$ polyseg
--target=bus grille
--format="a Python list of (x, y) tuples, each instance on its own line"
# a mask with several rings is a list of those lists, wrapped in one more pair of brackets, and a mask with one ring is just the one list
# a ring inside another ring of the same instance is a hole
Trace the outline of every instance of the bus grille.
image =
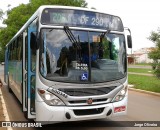
[(102, 95), (107, 94), (117, 87), (118, 86), (110, 86), (112, 87), (108, 87), (96, 88), (60, 88), (59, 90), (67, 94), (67, 95), (74, 96), (89, 96)]
[(88, 115), (101, 114), (103, 112), (104, 108), (103, 106), (103, 108), (89, 109), (85, 109), (81, 110), (83, 109), (79, 110), (73, 110), (75, 115), (79, 116)]
[[(75, 104), (82, 103), (86, 103), (86, 100), (76, 100), (74, 101), (69, 101), (70, 104)], [(105, 99), (93, 99), (93, 103), (95, 103), (107, 101), (107, 98), (103, 98)]]

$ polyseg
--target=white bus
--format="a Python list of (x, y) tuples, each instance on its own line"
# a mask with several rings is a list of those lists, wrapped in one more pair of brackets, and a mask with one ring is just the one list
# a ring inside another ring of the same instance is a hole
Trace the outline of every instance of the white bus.
[(121, 19), (117, 16), (111, 15), (85, 8), (58, 6), (41, 6), (9, 42), (6, 46), (5, 59), (5, 82), (7, 83), (9, 91), (14, 93), (22, 105), (22, 109), (28, 119), (33, 119), (36, 121), (48, 121), (44, 123), (74, 121), (107, 118), (114, 116), (126, 115), (127, 111), (128, 92), (127, 65), (127, 44), (130, 49), (132, 46), (131, 35), (126, 35)]

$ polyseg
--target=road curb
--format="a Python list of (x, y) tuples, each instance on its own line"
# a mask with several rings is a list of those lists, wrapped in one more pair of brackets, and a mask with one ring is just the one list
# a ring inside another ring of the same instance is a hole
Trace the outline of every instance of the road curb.
[(160, 93), (152, 92), (144, 90), (132, 88), (129, 88), (129, 90), (138, 92), (152, 95), (157, 96), (159, 96), (160, 98)]
[(4, 118), (5, 116), (5, 121), (10, 121), (9, 116), (8, 114), (6, 105), (2, 94), (2, 91), (0, 89), (0, 95), (2, 96), (0, 96), (3, 110)]

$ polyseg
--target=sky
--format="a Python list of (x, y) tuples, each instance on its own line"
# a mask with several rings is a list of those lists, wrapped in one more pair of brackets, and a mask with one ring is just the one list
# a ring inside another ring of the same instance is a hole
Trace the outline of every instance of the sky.
[[(89, 8), (93, 7), (102, 12), (119, 16), (122, 20), (124, 27), (127, 27), (131, 29), (132, 35), (133, 46), (133, 50), (137, 50), (141, 48), (148, 47), (153, 47), (154, 45), (154, 43), (153, 43), (146, 38), (150, 36), (151, 31), (156, 31), (160, 25), (160, 19), (159, 14), (160, 10), (159, 6), (160, 4), (160, 0), (145, 0), (147, 1), (141, 0), (95, 0), (86, 0), (87, 3)], [(21, 3), (27, 3), (30, 1), (28, 0), (0, 0), (0, 9), (7, 10), (7, 5), (10, 4), (11, 6), (10, 8), (17, 6)], [(1, 22), (0, 25), (1, 27)]]
[(141, 0), (86, 0), (87, 3), (89, 8), (94, 7), (98, 10), (103, 11), (103, 12), (119, 16), (122, 20), (124, 27), (127, 27), (131, 29), (132, 35), (133, 46), (133, 50), (137, 50), (141, 48), (148, 47), (153, 47), (154, 45), (155, 44), (146, 38), (150, 36), (151, 31), (156, 31), (160, 25), (160, 9), (159, 4), (160, 6), (160, 0), (145, 0), (147, 1)]

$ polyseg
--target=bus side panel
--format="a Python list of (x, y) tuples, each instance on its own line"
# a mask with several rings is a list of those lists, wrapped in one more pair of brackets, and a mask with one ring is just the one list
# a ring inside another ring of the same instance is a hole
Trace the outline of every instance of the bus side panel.
[(19, 95), (21, 104), (22, 102), (22, 59), (20, 62), (19, 60), (16, 64), (16, 71), (17, 69), (16, 78), (16, 84), (18, 88)]
[(12, 90), (20, 102), (22, 103), (22, 90), (21, 86), (22, 78), (22, 61), (10, 61), (9, 64), (9, 84)]

